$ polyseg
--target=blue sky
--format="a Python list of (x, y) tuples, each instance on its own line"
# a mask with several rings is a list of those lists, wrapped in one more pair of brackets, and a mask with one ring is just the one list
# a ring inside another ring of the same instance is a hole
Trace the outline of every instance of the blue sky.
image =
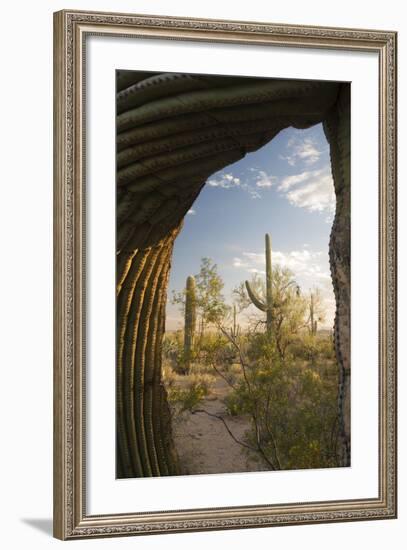
[(211, 176), (185, 218), (184, 225), (175, 243), (167, 304), (167, 331), (182, 327), (182, 320), (178, 308), (170, 303), (172, 290), (181, 291), (188, 275), (198, 273), (201, 257), (210, 257), (218, 266), (218, 270), (225, 283), (224, 296), (230, 304), (232, 289), (243, 280), (250, 279), (253, 273), (264, 274), (264, 235), (269, 232), (272, 238), (273, 262), (290, 268), (304, 291), (318, 286), (321, 290), (327, 312), (326, 326), (332, 325), (335, 305), (328, 261), (328, 245), (335, 207), (335, 198), (329, 158), (329, 149), (321, 124), (306, 130), (285, 129), (264, 147)]

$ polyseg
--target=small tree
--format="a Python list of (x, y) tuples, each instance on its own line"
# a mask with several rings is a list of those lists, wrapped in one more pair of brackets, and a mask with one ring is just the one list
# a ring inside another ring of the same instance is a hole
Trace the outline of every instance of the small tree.
[[(200, 269), (199, 273), (195, 275), (195, 300), (197, 315), (199, 322), (199, 341), (201, 341), (206, 327), (210, 325), (219, 326), (227, 314), (230, 308), (226, 304), (222, 291), (224, 287), (224, 283), (218, 272), (218, 267), (210, 258), (204, 257), (201, 261)], [(180, 305), (181, 311), (184, 315), (186, 292), (184, 290), (180, 292), (173, 292), (172, 303)]]
[(222, 291), (224, 287), (224, 283), (218, 272), (217, 265), (210, 258), (205, 257), (201, 259), (200, 271), (195, 277), (196, 281), (197, 299), (197, 304), (199, 309), (202, 322), (202, 331), (204, 331), (205, 327), (211, 324), (216, 325), (220, 324), (225, 316), (228, 312), (229, 308), (226, 304)]

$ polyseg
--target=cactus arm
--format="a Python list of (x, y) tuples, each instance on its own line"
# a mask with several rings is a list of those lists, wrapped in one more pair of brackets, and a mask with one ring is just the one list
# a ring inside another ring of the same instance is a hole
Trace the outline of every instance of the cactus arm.
[(259, 309), (265, 313), (267, 309), (265, 304), (259, 299), (255, 293), (255, 292), (251, 287), (249, 281), (245, 281), (246, 288), (250, 299), (255, 306)]

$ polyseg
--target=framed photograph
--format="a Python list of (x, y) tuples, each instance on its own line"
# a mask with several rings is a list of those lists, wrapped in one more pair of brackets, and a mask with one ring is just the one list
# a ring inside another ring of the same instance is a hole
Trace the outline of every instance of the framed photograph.
[(54, 14), (54, 532), (59, 539), (145, 534), (396, 518), (396, 32), (387, 31), (314, 27), (73, 11), (63, 10)]

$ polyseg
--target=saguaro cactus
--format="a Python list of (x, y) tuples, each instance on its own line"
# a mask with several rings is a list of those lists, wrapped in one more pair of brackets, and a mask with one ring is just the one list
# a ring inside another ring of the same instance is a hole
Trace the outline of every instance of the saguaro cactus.
[(194, 341), (196, 322), (196, 303), (195, 280), (194, 276), (188, 276), (186, 283), (185, 313), (184, 336), (184, 345), (185, 373), (189, 372), (191, 364), (191, 359)]
[[(313, 336), (317, 334), (318, 326), (318, 319), (314, 318), (316, 317), (315, 296), (313, 292), (311, 292), (310, 299), (310, 307), (309, 328), (310, 332)], [(318, 294), (317, 296), (317, 301), (318, 299)]]
[(249, 281), (244, 282), (250, 299), (257, 308), (266, 313), (266, 321), (267, 333), (271, 335), (272, 329), (272, 310), (273, 306), (272, 301), (272, 272), (271, 239), (270, 234), (265, 234), (265, 246), (266, 268), (266, 296), (264, 301), (259, 298), (251, 287)]
[(317, 328), (317, 322), (318, 321), (314, 320), (314, 295), (315, 294), (311, 293), (310, 300), (310, 331), (312, 335), (316, 334)]
[(231, 328), (230, 329), (230, 335), (233, 340), (237, 340), (238, 337), (239, 339), (240, 333), (240, 327), (237, 321), (237, 311), (236, 304), (234, 304), (233, 307), (233, 324)]

